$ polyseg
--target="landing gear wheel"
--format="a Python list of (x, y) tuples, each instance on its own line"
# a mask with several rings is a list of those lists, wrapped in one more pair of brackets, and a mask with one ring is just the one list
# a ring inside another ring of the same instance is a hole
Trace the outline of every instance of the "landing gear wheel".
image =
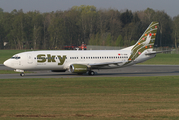
[(89, 70), (88, 75), (95, 75), (95, 72), (94, 71), (90, 71)]
[(22, 72), (21, 74), (20, 72), (20, 76), (24, 77), (22, 76), (26, 75)]

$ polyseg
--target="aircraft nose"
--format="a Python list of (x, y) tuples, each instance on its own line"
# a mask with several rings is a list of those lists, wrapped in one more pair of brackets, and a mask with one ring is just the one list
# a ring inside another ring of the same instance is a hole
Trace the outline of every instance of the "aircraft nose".
[(6, 60), (3, 64), (8, 67), (10, 67), (10, 63), (9, 60)]

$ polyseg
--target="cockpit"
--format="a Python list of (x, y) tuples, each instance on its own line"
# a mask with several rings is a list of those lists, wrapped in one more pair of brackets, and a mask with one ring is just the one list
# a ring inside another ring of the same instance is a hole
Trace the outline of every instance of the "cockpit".
[(15, 60), (22, 58), (19, 56), (14, 56), (10, 58), (13, 59), (17, 59)]

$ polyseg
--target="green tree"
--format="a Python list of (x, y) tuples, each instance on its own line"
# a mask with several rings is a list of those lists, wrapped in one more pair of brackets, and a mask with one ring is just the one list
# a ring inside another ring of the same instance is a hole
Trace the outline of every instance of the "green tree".
[(32, 36), (33, 42), (33, 49), (38, 49), (42, 46), (41, 42), (42, 42), (43, 26), (43, 16), (37, 11), (33, 11), (35, 12), (32, 12), (33, 17), (32, 18), (32, 25), (33, 29), (32, 27), (33, 38)]
[(148, 26), (152, 21), (156, 21), (160, 22), (160, 24), (156, 39), (156, 44), (159, 46), (172, 46), (174, 43), (177, 48), (178, 40), (178, 15), (173, 20), (163, 11), (158, 11), (148, 8), (146, 10), (142, 11), (133, 12), (129, 10), (123, 12), (113, 9), (103, 9), (97, 10), (95, 6), (82, 5), (80, 6), (74, 6), (70, 9), (65, 11), (59, 11), (47, 13), (41, 13), (37, 11), (30, 11), (25, 13), (21, 10), (14, 10), (10, 13), (6, 12), (3, 12), (3, 9), (0, 9), (0, 48), (3, 49), (3, 42), (8, 42), (6, 48), (13, 49), (27, 49), (31, 48), (38, 49), (60, 49), (64, 45), (68, 45), (72, 44), (79, 45), (83, 42), (87, 44), (100, 45), (105, 45), (128, 46), (136, 42), (141, 35)]
[(77, 11), (73, 9), (72, 9), (68, 11), (65, 11), (65, 22), (66, 32), (66, 36), (68, 36), (68, 38), (65, 38), (65, 44), (70, 45), (74, 44), (77, 45), (78, 45), (81, 40), (80, 38), (82, 30), (81, 32), (81, 29), (79, 23), (80, 18), (80, 14), (79, 11)]
[(88, 43), (90, 45), (96, 45), (95, 42), (95, 34), (91, 35), (89, 40)]
[(120, 19), (124, 25), (128, 24), (129, 22), (130, 24), (133, 18), (133, 16), (132, 12), (127, 9), (126, 12), (122, 13), (120, 17)]
[(66, 29), (64, 23), (65, 22), (63, 18), (59, 16), (63, 13), (60, 12), (58, 13), (53, 14), (53, 17), (50, 24), (48, 29), (50, 37), (50, 43), (49, 41), (50, 49), (57, 49), (62, 48), (62, 46), (64, 45), (65, 37), (66, 32), (65, 34)]
[(123, 44), (123, 40), (122, 35), (119, 35), (116, 41), (116, 44), (114, 45), (119, 46), (123, 46), (124, 42)]
[(0, 8), (0, 49), (3, 49), (4, 45), (3, 46), (4, 41), (3, 40), (4, 36), (4, 32), (2, 31), (4, 31), (3, 24), (3, 10), (4, 9)]
[(111, 46), (112, 42), (111, 34), (109, 34), (107, 35), (106, 44), (107, 46)]
[(79, 25), (81, 28), (83, 35), (81, 39), (82, 40), (78, 42), (82, 43), (83, 42), (88, 43), (89, 36), (93, 34), (94, 28), (95, 26), (94, 25), (96, 18), (96, 8), (95, 6), (91, 6), (87, 5), (88, 6), (82, 5), (80, 6), (73, 6), (72, 9), (77, 11), (80, 12), (80, 18)]
[(13, 15), (12, 26), (12, 31), (11, 29), (10, 33), (13, 39), (15, 46), (16, 49), (21, 49), (25, 48), (23, 47), (25, 39), (24, 40), (25, 36), (24, 27), (25, 22), (23, 21), (25, 21), (24, 16), (24, 14), (22, 10), (16, 11), (18, 10), (14, 10), (10, 13)]
[(159, 33), (161, 34), (157, 35), (161, 38), (157, 39), (159, 41), (155, 41), (158, 42), (158, 46), (170, 46), (174, 43), (172, 43), (173, 41), (171, 36), (172, 34), (172, 19), (163, 11), (158, 11), (154, 14), (153, 21), (158, 21), (160, 23), (159, 28)]
[(3, 9), (1, 7), (0, 9), (0, 13), (3, 13)]
[(43, 40), (42, 39), (43, 42), (42, 49), (48, 49), (48, 40), (50, 39), (49, 35), (48, 28), (50, 24), (51, 18), (50, 13), (43, 13), (42, 17), (43, 15), (43, 38), (42, 36)]
[[(178, 48), (179, 38), (179, 15), (173, 18), (173, 35), (175, 47), (177, 49)], [(177, 50), (177, 52), (178, 52), (178, 51)]]

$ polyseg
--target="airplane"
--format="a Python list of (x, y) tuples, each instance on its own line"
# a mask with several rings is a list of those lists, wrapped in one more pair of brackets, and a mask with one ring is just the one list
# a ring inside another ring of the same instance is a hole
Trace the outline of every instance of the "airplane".
[(13, 68), (15, 72), (20, 72), (20, 76), (24, 76), (25, 75), (24, 71), (43, 70), (50, 70), (53, 72), (62, 72), (69, 71), (72, 73), (83, 74), (88, 73), (89, 75), (93, 75), (96, 73), (92, 70), (99, 69), (109, 69), (125, 67), (139, 63), (143, 62), (154, 57), (155, 57), (158, 52), (153, 50), (154, 45), (158, 27), (159, 23), (157, 22), (152, 22), (145, 31), (139, 39), (135, 44), (129, 47), (119, 50), (50, 50), (32, 51), (24, 52), (17, 54), (13, 55), (10, 59), (6, 60), (3, 64), (8, 67)]

